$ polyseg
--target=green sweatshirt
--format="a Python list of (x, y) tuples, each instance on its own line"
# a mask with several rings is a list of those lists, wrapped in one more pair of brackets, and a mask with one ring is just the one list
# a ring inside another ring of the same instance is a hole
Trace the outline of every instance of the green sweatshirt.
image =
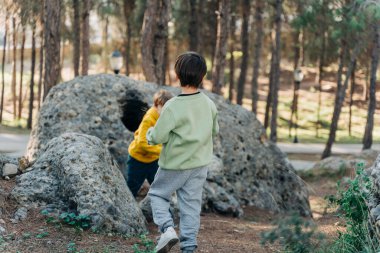
[(152, 145), (163, 144), (163, 148), (159, 160), (159, 166), (163, 169), (180, 170), (191, 169), (207, 165), (211, 162), (213, 150), (213, 144), (212, 137), (218, 133), (219, 127), (217, 120), (217, 110), (215, 104), (204, 94), (200, 92), (193, 94), (182, 94), (169, 100), (164, 106), (160, 116), (155, 126), (149, 129), (147, 133), (147, 137), (148, 143)]

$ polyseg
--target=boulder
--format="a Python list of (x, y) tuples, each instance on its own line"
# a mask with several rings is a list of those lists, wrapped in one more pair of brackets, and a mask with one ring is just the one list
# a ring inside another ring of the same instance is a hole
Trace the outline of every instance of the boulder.
[(17, 165), (9, 163), (7, 163), (3, 166), (2, 171), (2, 177), (8, 177), (6, 176), (11, 177), (17, 175), (18, 171), (18, 169)]
[(12, 164), (17, 165), (18, 163), (17, 158), (6, 156), (8, 155), (0, 154), (0, 171), (2, 170), (4, 165), (7, 164)]
[(147, 231), (145, 221), (141, 211), (127, 187), (123, 176), (114, 160), (100, 139), (94, 136), (75, 133), (64, 133), (46, 143), (29, 171), (17, 177), (16, 185), (12, 192), (12, 196), (23, 206), (46, 206), (57, 209), (61, 212), (70, 212), (90, 216), (93, 228), (105, 231), (115, 231), (130, 234), (140, 234)]
[[(224, 179), (213, 182), (212, 186), (219, 186), (236, 199), (240, 204), (254, 206), (278, 212), (295, 211), (306, 216), (311, 215), (308, 199), (307, 187), (296, 174), (285, 154), (281, 152), (277, 146), (266, 139), (265, 130), (254, 114), (238, 105), (233, 105), (222, 97), (215, 94), (204, 91), (215, 103), (219, 112), (220, 134), (214, 139), (214, 154), (223, 161), (220, 173)], [(176, 94), (180, 92), (179, 88), (164, 86), (138, 81), (119, 75), (107, 75), (103, 74), (76, 78), (53, 87), (47, 96), (42, 107), (36, 124), (33, 129), (28, 147), (27, 156), (31, 162), (42, 154), (51, 139), (67, 132), (76, 132), (98, 137), (108, 149), (121, 168), (125, 168), (125, 163), (128, 153), (128, 146), (134, 134), (123, 125), (121, 118), (125, 118), (121, 110), (121, 106), (132, 108), (136, 105), (136, 110), (139, 110), (137, 101), (151, 105), (153, 94), (159, 89), (166, 89)], [(217, 194), (225, 204), (224, 194)], [(224, 188), (228, 182), (228, 189)], [(132, 122), (137, 121), (131, 118)]]

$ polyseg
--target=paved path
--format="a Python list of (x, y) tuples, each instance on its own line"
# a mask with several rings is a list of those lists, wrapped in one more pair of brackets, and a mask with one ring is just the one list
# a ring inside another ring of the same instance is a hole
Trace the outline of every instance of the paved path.
[[(0, 153), (6, 153), (11, 156), (15, 157), (19, 157), (25, 154), (27, 145), (29, 139), (29, 135), (4, 134), (0, 134)], [(288, 154), (296, 153), (297, 154), (322, 154), (325, 146), (324, 144), (306, 144), (300, 143), (296, 144), (290, 143), (278, 143), (278, 145), (282, 151)], [(362, 144), (335, 144), (332, 150), (333, 154), (351, 154), (360, 153), (362, 148)], [(315, 162), (314, 161), (296, 160), (292, 160), (291, 162), (296, 170), (305, 170), (310, 169), (314, 166)], [(373, 149), (380, 150), (380, 144), (373, 145)]]
[(0, 134), (0, 153), (5, 153), (8, 155), (15, 157), (19, 157), (24, 155), (26, 151), (27, 145), (29, 139), (29, 135), (25, 135), (7, 134)]
[[(325, 147), (325, 144), (310, 144), (296, 143), (298, 144), (290, 143), (278, 143), (279, 148), (284, 152), (290, 154), (288, 153), (307, 154), (322, 154), (323, 151)], [(362, 144), (334, 144), (332, 148), (332, 153), (335, 154), (357, 154), (361, 152), (362, 150)], [(379, 150), (380, 150), (380, 144), (374, 144), (373, 146), (372, 144), (372, 149)]]

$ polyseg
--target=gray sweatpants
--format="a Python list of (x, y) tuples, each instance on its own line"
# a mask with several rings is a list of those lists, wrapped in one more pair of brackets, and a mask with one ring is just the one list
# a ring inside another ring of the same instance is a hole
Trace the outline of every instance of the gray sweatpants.
[(162, 232), (167, 228), (174, 225), (173, 219), (169, 209), (171, 196), (176, 191), (178, 200), (178, 204), (180, 212), (180, 235), (181, 249), (188, 247), (197, 246), (197, 236), (200, 225), (200, 214), (201, 210), (203, 186), (207, 176), (207, 166), (197, 168), (188, 170), (167, 170), (159, 168), (148, 193), (151, 200), (151, 203), (154, 221)]

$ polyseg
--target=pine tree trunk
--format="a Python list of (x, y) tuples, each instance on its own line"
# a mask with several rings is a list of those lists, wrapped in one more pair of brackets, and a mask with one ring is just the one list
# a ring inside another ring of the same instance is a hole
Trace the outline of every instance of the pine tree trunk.
[(9, 29), (8, 25), (8, 21), (9, 17), (8, 9), (6, 9), (5, 17), (5, 21), (4, 26), (5, 26), (4, 30), (3, 45), (2, 66), (2, 84), (1, 93), (0, 112), (0, 123), (2, 123), (3, 114), (4, 104), (5, 83), (5, 76), (4, 78), (5, 70), (6, 53), (7, 41), (8, 29)]
[(351, 132), (352, 124), (352, 108), (354, 100), (353, 101), (353, 96), (355, 92), (355, 85), (356, 87), (355, 78), (355, 73), (357, 64), (356, 61), (355, 61), (351, 75), (351, 81), (350, 94), (349, 111), (349, 123), (348, 128), (349, 132), (349, 136), (352, 136), (352, 130)]
[(73, 0), (74, 19), (73, 24), (73, 59), (74, 75), (75, 77), (79, 75), (80, 57), (80, 46), (81, 36), (80, 15), (80, 1), (78, 0)]
[(213, 86), (212, 91), (217, 94), (221, 94), (221, 89), (224, 85), (224, 74), (226, 59), (226, 55), (228, 38), (230, 21), (229, 19), (230, 9), (230, 0), (221, 0), (219, 3), (218, 24), (217, 31), (216, 50), (213, 62), (213, 66), (212, 77)]
[(143, 72), (147, 81), (156, 83), (161, 85), (165, 84), (166, 65), (164, 64), (165, 60), (168, 35), (168, 25), (170, 10), (170, 0), (148, 0), (146, 9), (144, 15), (144, 22), (141, 43), (142, 56), (142, 64)]
[(124, 0), (123, 3), (124, 16), (126, 29), (126, 34), (124, 42), (125, 50), (125, 59), (126, 75), (129, 75), (130, 71), (130, 61), (132, 58), (130, 54), (131, 49), (132, 29), (131, 21), (131, 17), (133, 10), (135, 7), (135, 0)]
[(266, 100), (266, 104), (264, 122), (264, 127), (266, 130), (269, 126), (270, 116), (270, 112), (272, 104), (273, 84), (274, 58), (275, 54), (273, 53), (275, 49), (275, 41), (273, 29), (273, 23), (272, 25), (272, 31), (270, 37), (270, 46), (271, 50), (270, 69), (269, 75), (268, 80), (269, 78), (268, 87), (268, 92)]
[(248, 66), (249, 48), (248, 50), (249, 42), (248, 26), (249, 21), (250, 7), (250, 1), (248, 0), (243, 0), (242, 3), (242, 10), (243, 18), (242, 16), (243, 22), (242, 20), (241, 35), (241, 49), (243, 54), (242, 57), (240, 68), (240, 73), (238, 81), (237, 94), (237, 104), (242, 105), (244, 95), (244, 91), (247, 71)]
[[(199, 25), (198, 23), (197, 0), (189, 0), (190, 8), (189, 27), (188, 31), (189, 37), (189, 50), (197, 52), (198, 50), (198, 29)], [(222, 0), (219, 3), (220, 6), (222, 1), (227, 2), (230, 6), (230, 1)], [(227, 19), (229, 18), (227, 17), (223, 17)], [(228, 15), (229, 14), (225, 15), (228, 16)]]
[(107, 57), (108, 47), (108, 31), (109, 21), (108, 16), (106, 16), (104, 22), (103, 34), (102, 38), (103, 42), (102, 51), (102, 59), (103, 61), (104, 73), (107, 73), (108, 67), (108, 61)]
[(36, 51), (36, 43), (35, 36), (36, 26), (34, 23), (32, 26), (32, 43), (31, 62), (31, 70), (30, 89), (29, 106), (29, 110), (27, 124), (27, 128), (30, 129), (32, 128), (33, 111), (34, 93), (34, 75), (35, 71)]
[(280, 84), (280, 72), (281, 50), (281, 27), (282, 21), (281, 23), (282, 7), (282, 0), (276, 0), (275, 8), (276, 8), (275, 26), (276, 32), (275, 42), (274, 61), (273, 65), (274, 69), (272, 82), (273, 80), (272, 106), (271, 121), (270, 126), (271, 130), (270, 135), (270, 139), (273, 143), (277, 141), (277, 121), (278, 111), (277, 113), (278, 105), (278, 95)]
[(252, 95), (252, 112), (257, 113), (257, 106), (259, 97), (258, 92), (258, 84), (260, 64), (261, 54), (262, 49), (263, 29), (263, 17), (262, 19), (263, 11), (263, 7), (264, 3), (260, 0), (256, 0), (255, 21), (256, 31), (256, 35), (254, 47), (254, 53), (253, 72), (252, 83), (251, 81), (252, 87), (251, 93)]
[(13, 51), (12, 70), (12, 86), (11, 86), (13, 105), (13, 113), (14, 119), (16, 119), (17, 113), (17, 107), (16, 103), (17, 99), (16, 94), (16, 71), (17, 51), (17, 37), (16, 22), (16, 18), (14, 17), (12, 18), (13, 38)]
[(369, 102), (367, 118), (363, 140), (363, 149), (370, 149), (372, 145), (373, 137), (372, 138), (374, 123), (374, 116), (376, 108), (376, 89), (377, 71), (379, 63), (380, 47), (380, 26), (375, 24), (374, 25), (374, 46), (372, 51), (371, 62), (371, 72), (370, 83)]
[(21, 49), (20, 68), (20, 82), (19, 87), (18, 106), (18, 119), (21, 119), (22, 115), (23, 102), (22, 97), (23, 99), (23, 79), (24, 61), (25, 42), (26, 38), (26, 30), (24, 25), (22, 25), (22, 40)]
[(342, 46), (343, 54), (342, 52), (343, 57), (340, 57), (340, 63), (338, 71), (338, 81), (337, 86), (338, 86), (334, 105), (334, 109), (333, 116), (331, 122), (329, 135), (327, 143), (325, 148), (322, 154), (322, 159), (331, 156), (331, 149), (333, 144), (335, 140), (339, 119), (343, 104), (349, 80), (358, 54), (360, 50), (360, 43), (356, 44), (355, 48), (352, 54), (350, 62), (345, 75), (345, 80), (342, 86), (342, 71), (344, 63), (345, 56), (347, 53), (347, 45), (343, 41)]
[(229, 50), (230, 54), (229, 67), (230, 71), (229, 69), (229, 101), (232, 101), (233, 99), (234, 84), (235, 68), (234, 50), (235, 36), (236, 20), (235, 15), (231, 15), (230, 34), (230, 41)]
[(90, 0), (83, 0), (82, 24), (82, 74), (83, 76), (88, 75), (89, 63), (89, 53), (90, 47), (89, 36), (90, 28), (89, 19), (91, 3)]
[(56, 85), (60, 76), (60, 48), (61, 18), (61, 0), (50, 0), (45, 2), (45, 19), (43, 20), (49, 21), (44, 23), (45, 45), (45, 59), (44, 88), (44, 99), (48, 94), (49, 90)]
[[(293, 34), (293, 42), (294, 48), (293, 46), (294, 53), (293, 72), (293, 73), (298, 69), (300, 56), (300, 45), (299, 40), (300, 32), (299, 30), (295, 30)], [(293, 96), (293, 100), (291, 108), (291, 114), (289, 124), (289, 137), (291, 137), (291, 129), (294, 127), (293, 120), (297, 106), (298, 97), (299, 91), (299, 86), (297, 82), (294, 82)]]
[[(41, 28), (40, 35), (40, 42), (39, 61), (39, 73), (38, 90), (38, 94), (37, 99), (38, 103), (37, 106), (38, 110), (40, 109), (42, 93), (43, 72), (44, 62), (44, 35), (43, 28)], [(43, 27), (43, 22), (42, 25)]]
[(317, 79), (318, 87), (318, 102), (317, 113), (316, 132), (316, 136), (318, 139), (319, 135), (319, 127), (321, 123), (320, 114), (322, 103), (322, 81), (324, 77), (324, 65), (325, 59), (326, 43), (327, 35), (326, 37), (326, 33), (324, 30), (322, 40), (322, 44), (319, 61), (318, 76), (318, 81)]

